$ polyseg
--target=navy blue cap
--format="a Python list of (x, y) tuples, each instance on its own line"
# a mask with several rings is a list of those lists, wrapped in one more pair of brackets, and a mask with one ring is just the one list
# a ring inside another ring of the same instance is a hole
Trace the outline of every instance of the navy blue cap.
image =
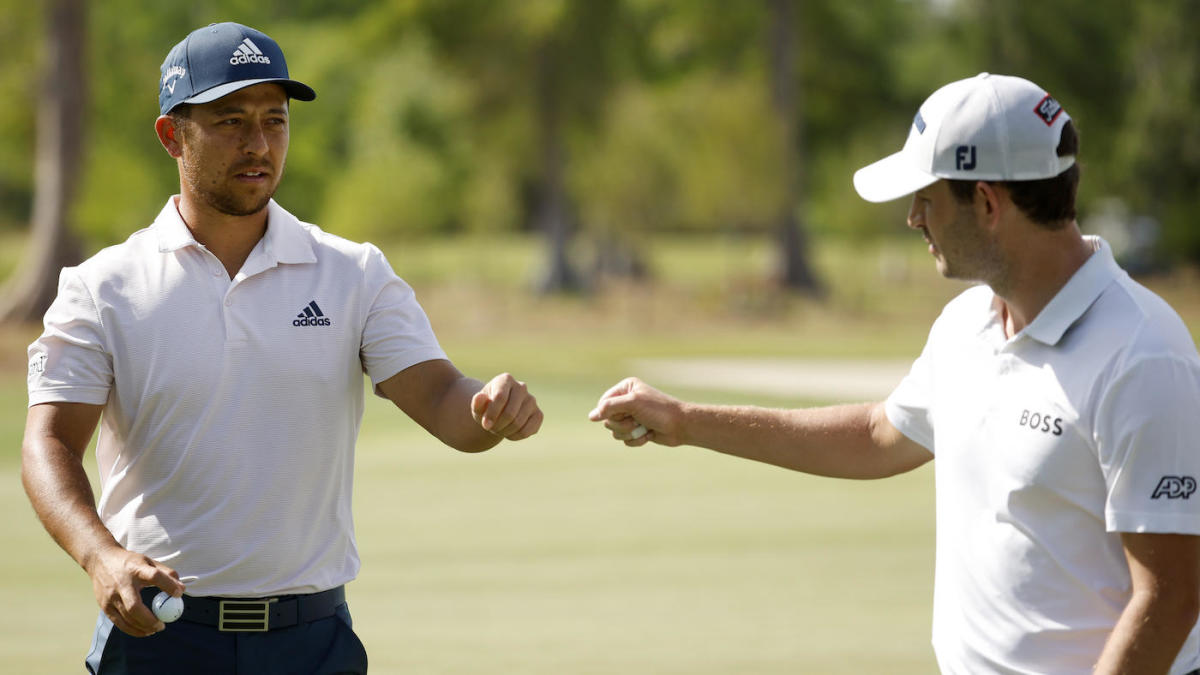
[(242, 88), (265, 82), (275, 82), (282, 85), (289, 97), (309, 102), (317, 96), (311, 87), (289, 78), (286, 62), (278, 44), (264, 33), (237, 23), (224, 22), (197, 29), (172, 48), (162, 65), (159, 97), (160, 111), (163, 115), (182, 103), (194, 104), (210, 102)]

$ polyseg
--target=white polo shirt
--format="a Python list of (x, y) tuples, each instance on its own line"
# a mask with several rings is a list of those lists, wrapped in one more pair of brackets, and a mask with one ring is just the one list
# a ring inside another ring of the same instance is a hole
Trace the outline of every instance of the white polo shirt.
[(194, 595), (257, 596), (321, 591), (352, 580), (359, 569), (351, 511), (354, 446), (363, 411), (363, 372), (376, 384), (412, 365), (445, 357), (410, 287), (397, 276), (376, 246), (350, 242), (302, 222), (271, 201), (266, 233), (232, 281), (217, 258), (195, 240), (178, 213), (173, 196), (150, 227), (61, 274), (58, 297), (45, 316), (45, 333), (30, 346), (29, 405), (60, 401), (105, 405), (97, 450), (102, 491), (97, 510), (119, 543), (199, 579), (188, 587)]
[[(1200, 368), (1200, 358), (1188, 330), (1167, 303), (1128, 277), (1117, 265), (1106, 242), (1089, 237), (1098, 249), (1032, 322), (1011, 340), (1006, 338), (996, 296), (987, 286), (974, 287), (950, 302), (933, 326), (923, 353), (885, 404), (889, 420), (901, 431), (936, 454), (937, 538), (933, 643), (944, 674), (1008, 673), (1090, 673), (1131, 594), (1131, 581), (1118, 532), (1200, 533)], [(1194, 628), (1171, 674), (1200, 667), (1200, 636)]]

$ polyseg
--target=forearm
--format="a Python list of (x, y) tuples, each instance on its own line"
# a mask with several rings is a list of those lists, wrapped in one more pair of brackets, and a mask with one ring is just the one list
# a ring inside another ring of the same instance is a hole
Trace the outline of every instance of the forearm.
[(1136, 675), (1168, 672), (1197, 617), (1197, 600), (1176, 594), (1147, 593), (1134, 593), (1109, 638), (1094, 671), (1099, 675)]
[(928, 458), (912, 451), (911, 444), (887, 424), (880, 404), (863, 403), (811, 409), (772, 409), (753, 407), (681, 404), (680, 442), (807, 473), (832, 477), (865, 479), (885, 477), (913, 469)]
[(489, 432), (477, 423), (471, 413), (472, 397), (484, 386), (480, 381), (464, 376), (449, 385), (439, 399), (436, 410), (438, 437), (446, 444), (460, 451), (473, 453), (485, 451), (495, 446), (502, 440), (501, 436)]
[(88, 570), (99, 552), (119, 546), (98, 515), (90, 482), (78, 455), (53, 439), (28, 439), (23, 447), (22, 478), (24, 487), (36, 514), (51, 537), (84, 569)]
[(544, 418), (534, 398), (528, 391), (526, 385), (506, 373), (494, 377), (486, 384), (465, 376), (446, 359), (437, 359), (414, 365), (379, 383), (379, 390), (415, 421), (437, 438), (453, 448), (466, 452), (480, 452), (495, 446), (503, 439), (520, 440), (536, 434)]

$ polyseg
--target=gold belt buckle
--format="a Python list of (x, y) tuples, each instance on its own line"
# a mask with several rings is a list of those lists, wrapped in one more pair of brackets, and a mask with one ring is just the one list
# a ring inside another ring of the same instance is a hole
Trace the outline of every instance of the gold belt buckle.
[(232, 631), (243, 632), (266, 632), (269, 628), (270, 604), (277, 600), (273, 598), (266, 600), (220, 600), (219, 605), (219, 616), (218, 627), (219, 631), (228, 632)]

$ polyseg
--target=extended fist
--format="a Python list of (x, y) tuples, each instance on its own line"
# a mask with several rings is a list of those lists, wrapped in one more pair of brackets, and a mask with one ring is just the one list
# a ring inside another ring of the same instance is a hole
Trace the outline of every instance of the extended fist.
[(621, 381), (602, 395), (596, 407), (589, 414), (589, 420), (596, 422), (603, 422), (614, 438), (631, 447), (641, 446), (653, 441), (661, 445), (676, 446), (684, 442), (681, 435), (683, 411), (682, 402), (648, 385), (636, 378), (631, 377)]
[(536, 434), (542, 423), (544, 416), (537, 404), (536, 398), (529, 392), (525, 383), (518, 381), (507, 372), (495, 377), (473, 396), (471, 403), (472, 415), (482, 428), (495, 435), (510, 440), (520, 440)]

